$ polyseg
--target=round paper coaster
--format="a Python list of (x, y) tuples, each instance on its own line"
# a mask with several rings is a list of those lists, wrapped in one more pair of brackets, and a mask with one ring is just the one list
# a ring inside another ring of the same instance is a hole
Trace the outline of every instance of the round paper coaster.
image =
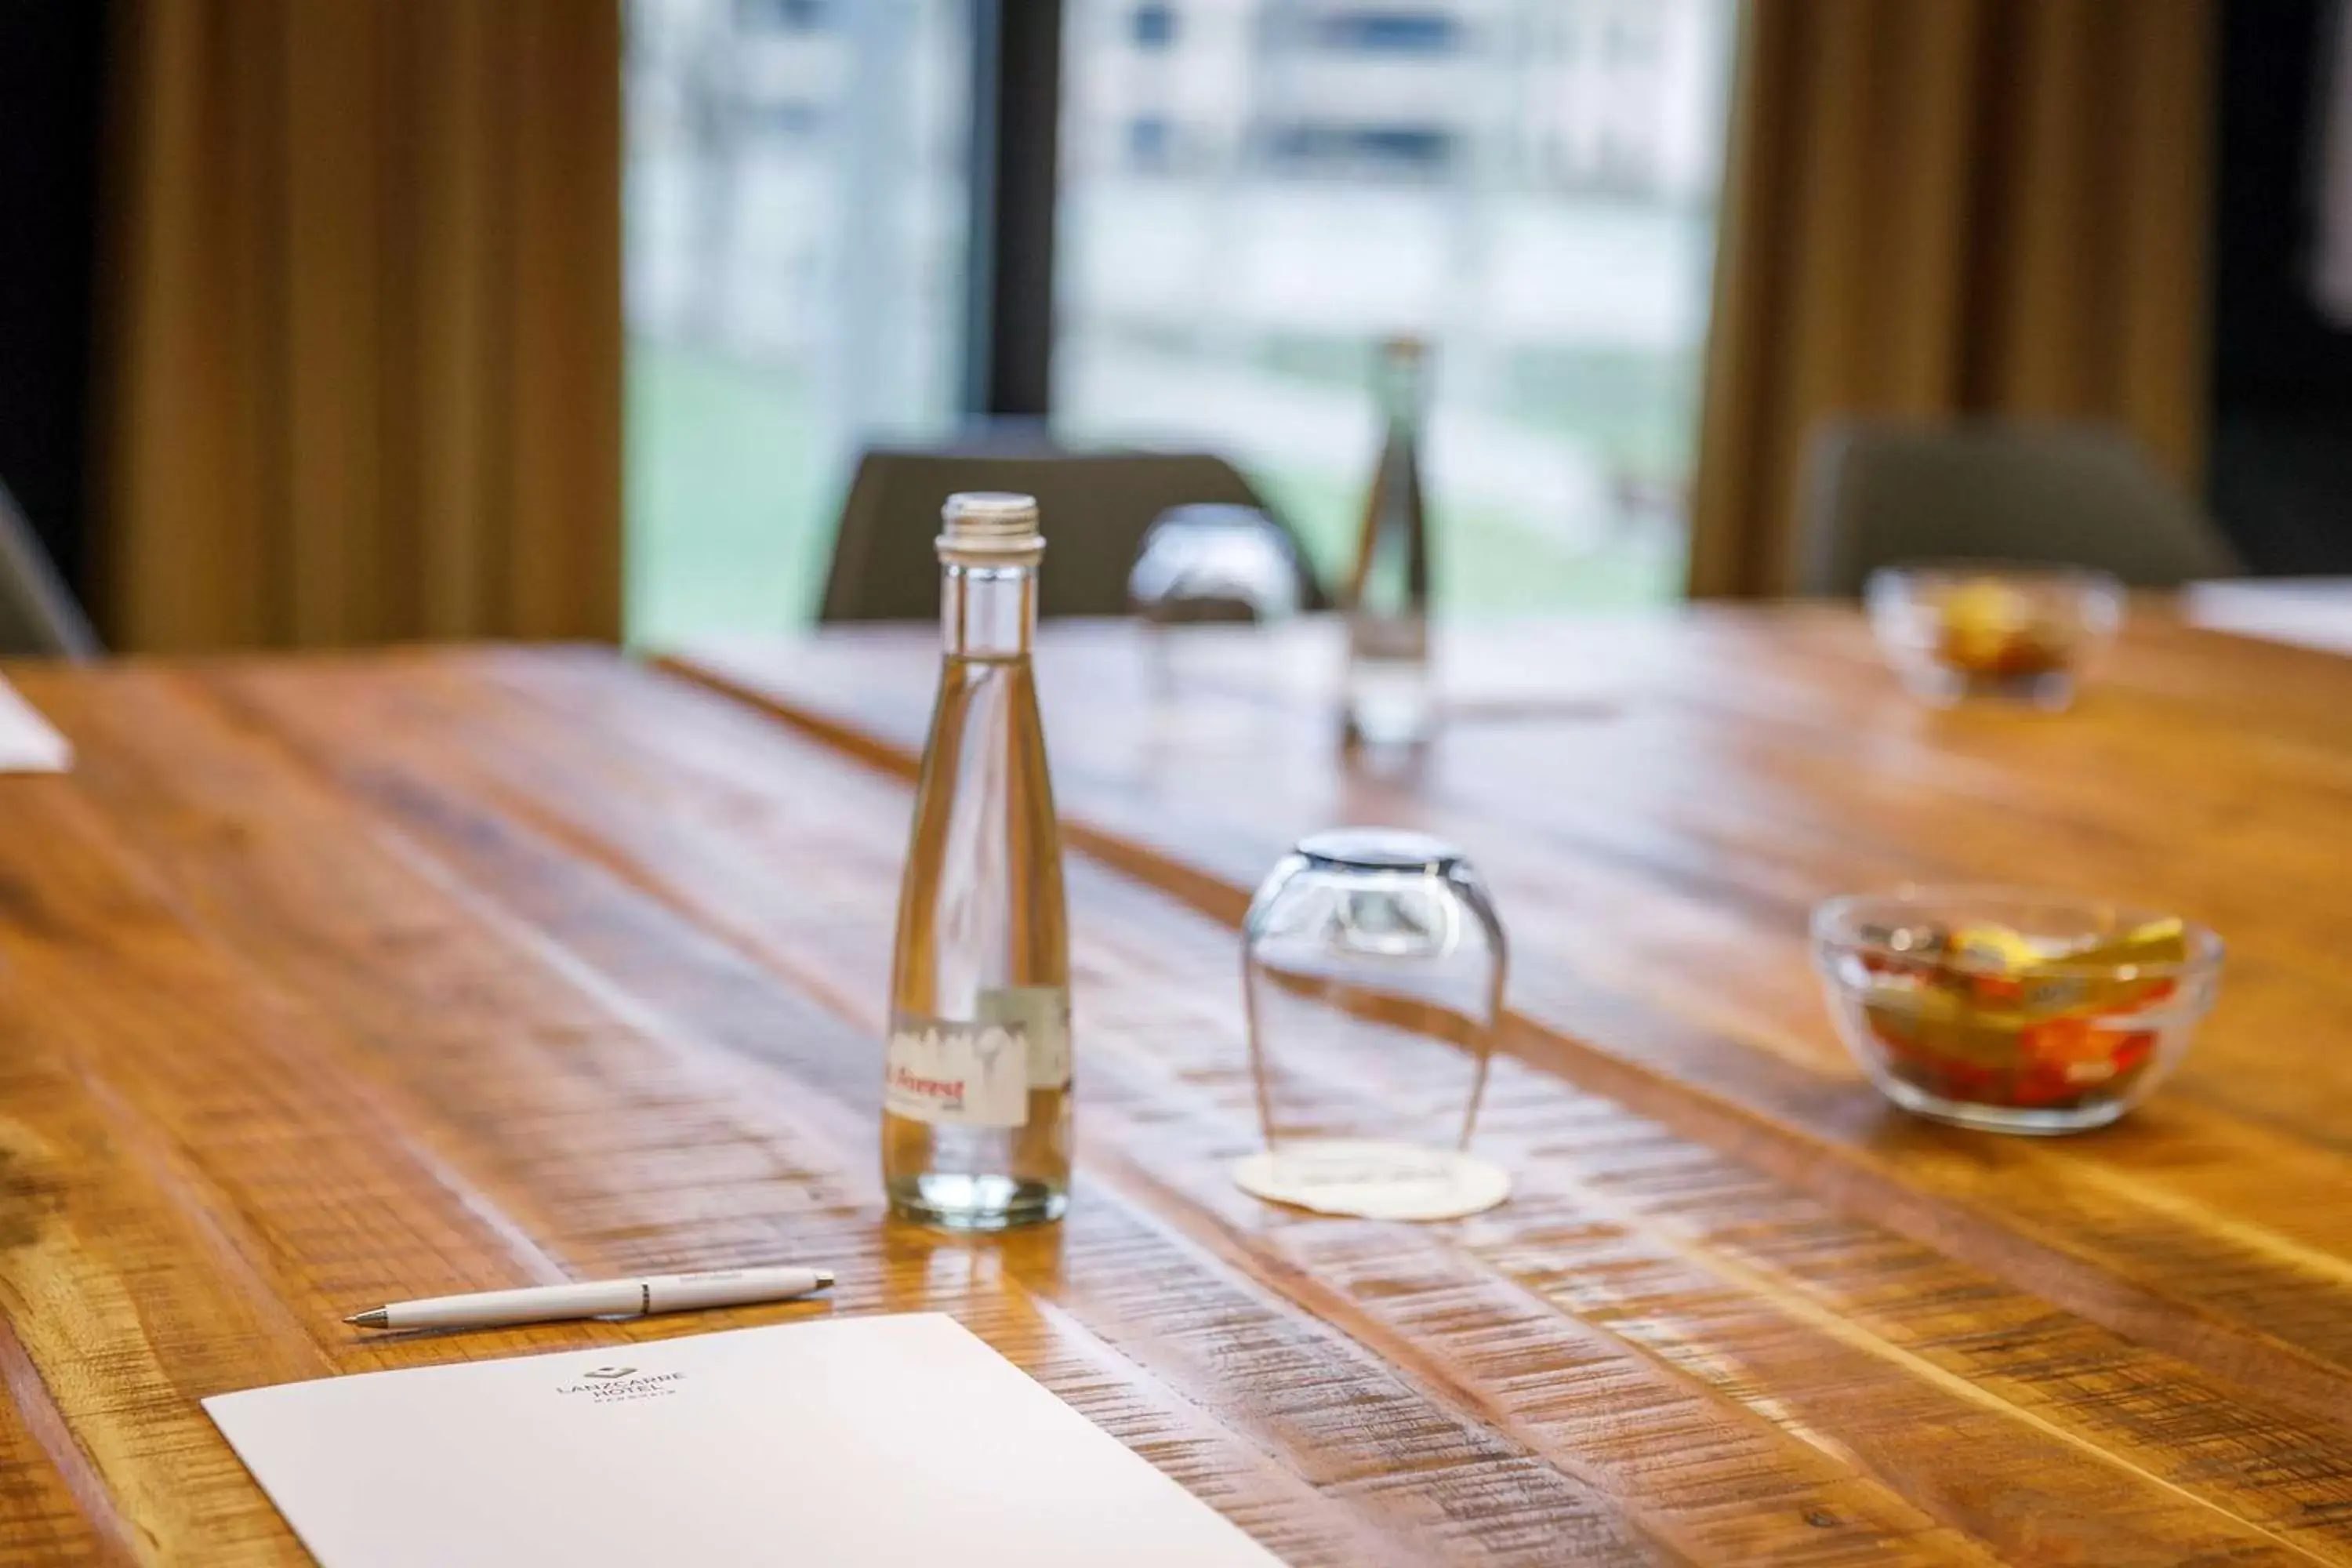
[(1510, 1175), (1493, 1163), (1462, 1152), (1399, 1143), (1350, 1140), (1293, 1142), (1239, 1161), (1232, 1172), (1238, 1185), (1256, 1197), (1330, 1215), (1381, 1219), (1423, 1221), (1460, 1217), (1490, 1209), (1508, 1197)]

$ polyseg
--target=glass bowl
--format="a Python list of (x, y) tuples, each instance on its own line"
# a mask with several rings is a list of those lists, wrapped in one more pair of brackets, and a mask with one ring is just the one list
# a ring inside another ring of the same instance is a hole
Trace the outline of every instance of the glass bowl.
[(2211, 931), (2155, 911), (2001, 889), (1920, 889), (1888, 896), (1841, 898), (1821, 905), (1812, 921), (1813, 955), (1843, 1041), (1882, 1091), (1899, 1107), (1936, 1120), (2006, 1132), (2063, 1133), (2106, 1125), (2146, 1097), (2178, 1065), (2217, 992), (2224, 949)]
[(1972, 701), (1999, 701), (2059, 710), (2071, 704), (2080, 682), (2114, 638), (2124, 615), (2124, 590), (2113, 575), (2084, 568), (1965, 561), (1886, 567), (1872, 574), (1865, 594), (1871, 623), (1884, 654), (1907, 689), (1934, 706), (1951, 707)]

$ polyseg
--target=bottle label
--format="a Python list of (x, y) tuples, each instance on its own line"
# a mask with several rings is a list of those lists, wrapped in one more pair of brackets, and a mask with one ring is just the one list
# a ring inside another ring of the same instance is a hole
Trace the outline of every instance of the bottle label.
[(937, 1125), (995, 1128), (1019, 1127), (1027, 1121), (1029, 1085), (1028, 1047), (1023, 1036), (999, 1023), (946, 1021), (902, 1013), (898, 1016), (886, 1052), (886, 1110), (891, 1113)]
[(1000, 1025), (1020, 1037), (1025, 1044), (1029, 1089), (1059, 1089), (1068, 1087), (1073, 1075), (1069, 994), (1062, 987), (1007, 987), (981, 993), (975, 1009), (980, 1023)]

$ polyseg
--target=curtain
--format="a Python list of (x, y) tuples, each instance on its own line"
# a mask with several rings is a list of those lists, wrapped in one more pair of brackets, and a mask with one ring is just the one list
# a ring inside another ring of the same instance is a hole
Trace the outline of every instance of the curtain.
[(621, 550), (620, 21), (617, 0), (125, 0), (117, 37), (100, 512), (100, 614), (118, 647), (157, 650), (362, 644), (399, 638), (612, 637), (618, 634)]
[(2195, 482), (2206, 410), (2207, 247), (2214, 105), (2212, 0), (1747, 0), (1735, 95), (1693, 516), (1690, 590), (1700, 596), (1764, 596), (1790, 587), (1803, 444), (1829, 414), (2065, 416), (2109, 418), (2130, 429), (2176, 479)]

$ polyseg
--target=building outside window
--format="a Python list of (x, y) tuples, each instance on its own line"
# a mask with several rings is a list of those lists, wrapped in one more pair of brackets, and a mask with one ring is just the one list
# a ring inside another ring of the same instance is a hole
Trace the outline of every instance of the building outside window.
[[(1430, 464), (1444, 608), (1472, 614), (1655, 603), (1678, 590), (1706, 316), (1733, 19), (1730, 0), (1065, 0), (1052, 424), (1065, 440), (1204, 447), (1234, 457), (1301, 531), (1328, 576), (1339, 572), (1376, 438), (1365, 384), (1370, 343), (1400, 330), (1427, 334), (1439, 347)], [(795, 625), (812, 613), (850, 458), (865, 440), (942, 437), (959, 424), (971, 149), (971, 0), (857, 0), (857, 4), (633, 0), (630, 50), (631, 605), (638, 636)]]
[(716, 629), (774, 629), (804, 623), (813, 612), (848, 461), (867, 439), (939, 437), (958, 424), (969, 184), (971, 49), (965, 0), (632, 0), (627, 17), (628, 619), (631, 636), (646, 640)]
[[(1465, 612), (1532, 611), (1658, 601), (1678, 590), (1707, 308), (1733, 16), (1726, 0), (1180, 0), (1175, 46), (1144, 52), (1129, 44), (1116, 0), (1071, 0), (1066, 93), (1056, 426), (1072, 438), (1184, 440), (1233, 453), (1303, 530), (1327, 572), (1339, 567), (1375, 437), (1363, 390), (1367, 343), (1391, 331), (1428, 333), (1440, 347), (1430, 460), (1444, 605)], [(1193, 154), (1180, 182), (1138, 168), (1114, 127), (1144, 105)]]

